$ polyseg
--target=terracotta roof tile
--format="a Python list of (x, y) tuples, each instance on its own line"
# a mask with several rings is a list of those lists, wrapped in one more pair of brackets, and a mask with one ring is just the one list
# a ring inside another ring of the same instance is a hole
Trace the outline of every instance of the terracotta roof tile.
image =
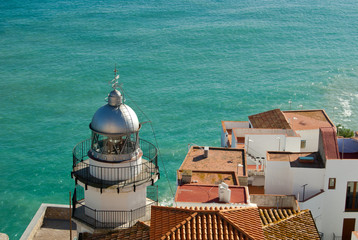
[(252, 115), (248, 117), (252, 126), (255, 128), (279, 129), (291, 129), (291, 128), (285, 116), (281, 111), (280, 109), (275, 109), (273, 110), (272, 110), (254, 115)]
[(262, 226), (260, 220), (259, 214), (258, 213), (258, 209), (255, 207), (251, 207), (249, 208), (241, 208), (233, 210), (223, 210), (221, 214), (228, 220), (230, 221), (240, 229), (254, 239), (263, 239), (262, 236)]
[[(150, 239), (219, 239), (264, 239), (263, 233), (257, 208), (222, 208), (224, 207), (216, 208), (211, 207), (199, 208), (176, 208), (153, 206), (152, 209), (152, 218)], [(169, 222), (173, 219), (177, 219), (176, 214), (183, 216), (183, 213), (189, 215), (189, 216), (180, 222), (180, 218), (173, 222), (174, 227), (169, 228), (167, 222)], [(154, 213), (155, 220), (153, 217)]]
[(164, 235), (173, 229), (175, 229), (177, 226), (179, 224), (188, 218), (191, 217), (192, 214), (193, 213), (185, 209), (177, 209), (169, 207), (162, 207), (156, 208), (152, 205), (151, 216), (151, 224), (150, 233), (151, 239), (159, 239)]
[(320, 239), (320, 237), (317, 229), (311, 214), (309, 210), (305, 210), (298, 212), (287, 210), (279, 211), (275, 209), (269, 209), (272, 211), (267, 211), (263, 213), (260, 210), (260, 215), (263, 222), (263, 228), (265, 239), (305, 239), (309, 240), (314, 239)]
[(262, 224), (265, 225), (281, 220), (286, 219), (286, 218), (291, 216), (297, 212), (295, 210), (287, 209), (259, 209), (260, 216)]
[(84, 233), (83, 238), (85, 240), (149, 240), (149, 226), (144, 223), (139, 221), (134, 225), (130, 228), (120, 230), (116, 231), (112, 231), (108, 233), (103, 234), (103, 233), (94, 234)]
[(201, 207), (179, 208), (153, 206), (150, 231), (148, 225), (142, 222), (138, 222), (131, 228), (115, 231), (105, 234), (91, 234), (85, 233), (83, 239), (90, 240), (95, 240), (99, 239), (106, 240), (128, 239), (134, 240), (181, 239), (215, 239), (219, 240), (224, 239), (239, 239), (243, 240), (260, 239), (319, 239), (319, 235), (311, 214), (309, 210), (297, 212), (289, 209), (269, 209), (259, 210), (255, 207), (245, 207), (241, 208), (229, 207)]

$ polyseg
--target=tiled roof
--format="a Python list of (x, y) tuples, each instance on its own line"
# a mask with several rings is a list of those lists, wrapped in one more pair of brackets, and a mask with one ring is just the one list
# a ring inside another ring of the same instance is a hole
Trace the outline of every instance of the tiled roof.
[(183, 209), (179, 209), (167, 207), (153, 207), (152, 205), (151, 212), (151, 225), (150, 234), (151, 238), (149, 239), (161, 239), (161, 237), (171, 230), (176, 228), (177, 225), (183, 222), (192, 215), (192, 212), (187, 211)]
[(94, 234), (84, 233), (83, 238), (85, 240), (149, 240), (150, 227), (144, 223), (139, 221), (137, 223), (130, 228), (120, 230), (116, 231), (112, 231), (108, 233), (102, 234), (104, 233)]
[(262, 228), (260, 221), (259, 221), (257, 208), (238, 208), (240, 209), (229, 210), (225, 210), (221, 211), (221, 214), (227, 219), (240, 228), (244, 232), (249, 233), (250, 236), (254, 239), (262, 239), (261, 232), (261, 231), (256, 230)]
[(271, 209), (259, 209), (260, 215), (261, 220), (263, 225), (267, 225), (274, 222), (285, 219), (288, 217), (293, 215), (297, 213), (296, 212), (295, 210), (287, 209), (273, 209), (269, 208)]
[[(273, 210), (268, 214), (264, 214), (266, 219), (267, 219), (273, 222), (264, 224), (263, 228), (265, 239), (286, 239), (284, 240), (293, 239), (305, 239), (309, 240), (316, 239), (320, 239), (320, 237), (310, 211), (306, 210), (294, 213), (294, 212), (284, 218), (280, 214), (277, 210)], [(262, 214), (260, 214), (262, 219), (263, 219)]]
[(320, 128), (322, 139), (326, 159), (340, 159), (340, 157), (338, 147), (337, 138), (335, 130), (333, 127), (327, 127), (323, 128)]
[(279, 129), (291, 129), (291, 128), (285, 116), (281, 111), (280, 109), (276, 109), (272, 110), (261, 113), (254, 115), (252, 115), (248, 117), (252, 126), (255, 128)]
[(152, 206), (152, 214), (150, 236), (150, 240), (165, 239), (234, 239), (250, 240), (253, 239), (264, 239), (261, 223), (257, 208), (252, 207), (248, 208), (193, 208), (189, 209), (168, 207)]
[(138, 222), (131, 228), (116, 231), (112, 231), (106, 234), (94, 234), (84, 233), (83, 240), (117, 240), (121, 239), (128, 240), (156, 240), (161, 239), (165, 240), (174, 239), (215, 239), (219, 240), (224, 239), (230, 240), (238, 239), (242, 240), (285, 239), (320, 239), (319, 235), (311, 214), (309, 210), (300, 211), (300, 212), (288, 209), (269, 209), (259, 210), (255, 207), (232, 208), (234, 207), (219, 208), (209, 207), (202, 208), (198, 207), (193, 208), (180, 208), (152, 206), (151, 215), (151, 227), (142, 222)]

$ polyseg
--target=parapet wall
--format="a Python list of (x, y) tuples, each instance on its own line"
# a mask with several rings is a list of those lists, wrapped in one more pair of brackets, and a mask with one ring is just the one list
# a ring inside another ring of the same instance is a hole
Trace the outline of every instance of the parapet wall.
[(69, 205), (51, 204), (41, 204), (41, 205), (33, 218), (22, 235), (20, 239), (21, 240), (32, 240), (34, 237), (36, 233), (41, 227), (45, 218), (48, 219), (56, 219), (65, 220), (69, 219), (70, 214), (69, 211)]
[(299, 206), (295, 196), (291, 195), (277, 195), (257, 194), (250, 194), (250, 199), (251, 203), (255, 203), (260, 209), (260, 207), (265, 208), (289, 208), (295, 210), (299, 210)]

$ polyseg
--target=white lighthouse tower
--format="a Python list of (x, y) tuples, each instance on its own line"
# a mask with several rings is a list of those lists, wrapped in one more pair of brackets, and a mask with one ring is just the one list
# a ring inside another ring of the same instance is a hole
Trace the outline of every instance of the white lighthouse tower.
[(135, 112), (128, 105), (124, 104), (123, 96), (117, 88), (117, 75), (114, 80), (113, 89), (108, 96), (108, 103), (103, 106), (96, 111), (89, 126), (92, 132), (91, 138), (83, 141), (76, 145), (73, 151), (73, 170), (71, 174), (75, 180), (76, 186), (73, 196), (73, 220), (77, 225), (77, 233), (103, 231), (130, 227), (139, 220), (150, 220), (150, 206), (157, 203), (157, 189), (155, 183), (159, 177), (159, 171), (157, 161), (157, 149), (153, 144), (140, 138), (139, 133), (141, 125)]

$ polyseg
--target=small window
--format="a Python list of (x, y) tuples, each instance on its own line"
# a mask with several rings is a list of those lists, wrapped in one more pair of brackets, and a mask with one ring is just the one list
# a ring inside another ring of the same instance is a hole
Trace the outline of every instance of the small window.
[(305, 148), (306, 146), (306, 140), (301, 140), (301, 148)]
[(351, 211), (358, 212), (358, 182), (348, 182), (347, 184), (346, 203), (345, 211)]
[(329, 182), (328, 189), (335, 189), (336, 185), (336, 178), (329, 178)]

